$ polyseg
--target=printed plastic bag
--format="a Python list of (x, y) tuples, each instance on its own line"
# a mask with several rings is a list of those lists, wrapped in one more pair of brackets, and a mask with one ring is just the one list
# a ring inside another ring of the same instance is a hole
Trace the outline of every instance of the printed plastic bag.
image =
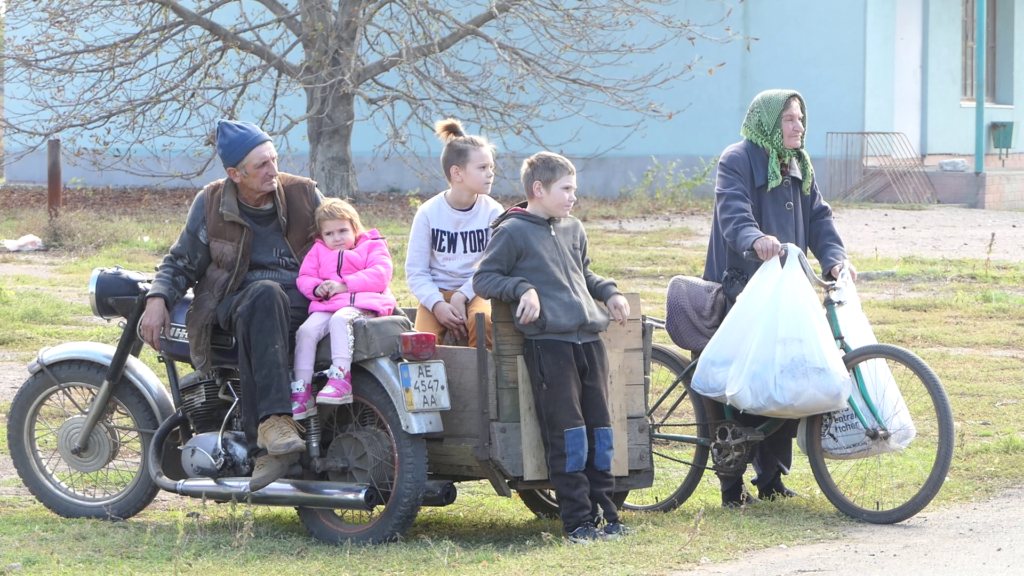
[[(842, 410), (823, 415), (822, 424), (822, 448), (826, 457), (836, 459), (856, 459), (901, 450), (907, 447), (917, 434), (911, 416), (886, 362), (881, 358), (858, 364), (867, 391), (891, 435), (887, 440), (869, 438), (854, 411), (848, 406)], [(872, 344), (877, 344), (877, 340), (863, 311), (856, 288), (848, 271), (844, 269), (838, 278), (835, 299), (844, 304), (836, 306), (836, 313), (839, 324), (846, 341), (853, 349)], [(875, 426), (876, 422), (855, 385), (853, 396), (855, 403), (870, 426)], [(797, 437), (800, 448), (806, 453), (804, 442), (806, 421), (801, 421)]]
[(693, 390), (744, 411), (767, 416), (794, 418), (837, 410), (844, 406), (851, 391), (850, 377), (845, 368), (816, 293), (804, 276), (798, 260), (796, 245), (786, 245), (790, 255), (782, 268), (777, 257), (763, 263), (744, 290), (701, 356), (692, 382)]

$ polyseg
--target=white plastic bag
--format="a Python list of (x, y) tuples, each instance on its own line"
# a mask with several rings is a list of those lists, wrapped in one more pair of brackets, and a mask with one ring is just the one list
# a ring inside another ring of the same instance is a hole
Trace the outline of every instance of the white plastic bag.
[[(908, 446), (917, 434), (911, 416), (886, 362), (880, 358), (858, 364), (867, 391), (891, 435), (887, 440), (873, 440), (865, 435), (865, 430), (853, 410), (848, 406), (842, 410), (823, 415), (822, 423), (822, 448), (826, 457), (836, 459), (853, 459), (902, 450)], [(872, 344), (877, 344), (877, 340), (863, 311), (856, 288), (848, 271), (844, 268), (838, 279), (835, 300), (845, 303), (836, 307), (836, 316), (846, 341), (852, 349)], [(853, 400), (869, 425), (875, 426), (876, 422), (858, 390), (854, 387)], [(801, 421), (797, 437), (800, 448), (806, 453), (804, 442), (806, 421)]]
[(39, 237), (30, 234), (21, 237), (16, 240), (12, 240), (4, 239), (3, 242), (5, 249), (12, 252), (17, 251), (34, 251), (43, 249), (43, 242)]
[(850, 377), (845, 368), (816, 293), (804, 276), (798, 260), (797, 247), (787, 244), (790, 256), (782, 268), (777, 257), (763, 263), (739, 296), (736, 303), (703, 352), (693, 378), (692, 387), (698, 393), (729, 404), (743, 411), (767, 416), (794, 418), (837, 410), (844, 406), (851, 391)]

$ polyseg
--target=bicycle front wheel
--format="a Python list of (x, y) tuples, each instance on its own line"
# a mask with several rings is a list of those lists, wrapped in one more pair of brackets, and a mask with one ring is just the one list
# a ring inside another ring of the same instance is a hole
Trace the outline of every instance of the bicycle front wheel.
[[(938, 377), (919, 357), (904, 349), (889, 345), (869, 345), (854, 350), (844, 356), (844, 362), (851, 375), (858, 366), (862, 374), (883, 368), (878, 362), (887, 365), (894, 383), (907, 407), (915, 432), (905, 448), (855, 459), (837, 459), (829, 456), (823, 448), (823, 414), (808, 418), (805, 439), (811, 468), (819, 487), (832, 504), (849, 516), (876, 524), (890, 524), (908, 519), (924, 508), (938, 493), (948, 473), (954, 446), (954, 423), (949, 401)], [(896, 436), (902, 423), (882, 409), (883, 424), (888, 431)], [(873, 398), (876, 404), (884, 403), (887, 399)]]
[(652, 436), (654, 473), (655, 477), (653, 487), (629, 491), (623, 506), (626, 510), (668, 512), (677, 508), (690, 497), (699, 484), (707, 462), (709, 452), (708, 447), (692, 442), (660, 437), (666, 435), (709, 438), (710, 434), (703, 398), (689, 390), (690, 376), (679, 379), (689, 362), (684, 356), (667, 347), (655, 344), (652, 351), (648, 397), (648, 418)]

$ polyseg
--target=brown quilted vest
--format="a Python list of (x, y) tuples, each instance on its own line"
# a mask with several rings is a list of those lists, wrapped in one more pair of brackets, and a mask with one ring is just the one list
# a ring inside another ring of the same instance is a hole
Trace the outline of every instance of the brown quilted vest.
[[(186, 323), (192, 361), (197, 371), (204, 373), (210, 369), (210, 345), (213, 325), (216, 321), (216, 310), (225, 295), (236, 291), (244, 279), (249, 264), (251, 253), (252, 230), (240, 214), (236, 184), (229, 179), (221, 179), (204, 187), (206, 213), (205, 218), (211, 258), (211, 263), (194, 288), (194, 298), (186, 315)], [(275, 198), (277, 212), (286, 241), (297, 262), (301, 262), (313, 243), (311, 232), (314, 225), (316, 182), (307, 178), (280, 173)]]

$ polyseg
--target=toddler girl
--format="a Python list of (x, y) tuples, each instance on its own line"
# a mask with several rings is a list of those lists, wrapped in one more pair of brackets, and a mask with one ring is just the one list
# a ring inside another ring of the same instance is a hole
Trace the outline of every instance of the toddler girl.
[(389, 288), (393, 270), (391, 257), (385, 240), (376, 229), (364, 231), (357, 212), (348, 202), (331, 198), (324, 201), (314, 214), (319, 237), (302, 262), (296, 287), (311, 301), (309, 309), (310, 316), (297, 331), (294, 371), (295, 382), (291, 384), (293, 418), (299, 421), (317, 412), (310, 392), (317, 344), (328, 332), (331, 337), (331, 352), (333, 363), (327, 373), (329, 381), (315, 399), (318, 404), (345, 404), (353, 401), (350, 369), (354, 344), (352, 325), (356, 319), (367, 316), (390, 315), (396, 306), (396, 301)]

